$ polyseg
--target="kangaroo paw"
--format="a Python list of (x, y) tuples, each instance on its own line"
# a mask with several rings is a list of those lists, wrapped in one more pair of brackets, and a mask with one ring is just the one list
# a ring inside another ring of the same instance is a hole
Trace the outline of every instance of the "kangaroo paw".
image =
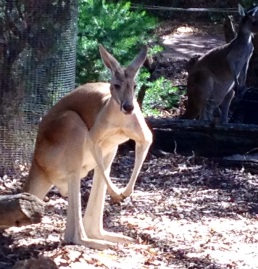
[(113, 192), (108, 190), (108, 194), (110, 195), (112, 199), (112, 203), (118, 203), (124, 200), (127, 196), (123, 195), (123, 190), (125, 189), (121, 189), (120, 191), (120, 188), (117, 192)]

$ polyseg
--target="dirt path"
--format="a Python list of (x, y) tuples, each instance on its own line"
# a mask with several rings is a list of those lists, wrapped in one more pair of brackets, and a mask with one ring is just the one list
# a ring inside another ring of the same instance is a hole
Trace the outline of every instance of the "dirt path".
[(162, 43), (166, 48), (166, 50), (163, 55), (174, 60), (188, 60), (192, 57), (197, 54), (203, 54), (207, 52), (211, 49), (219, 46), (225, 43), (222, 29), (222, 25), (218, 25), (210, 24), (204, 26), (200, 24), (187, 25), (181, 24), (176, 25), (171, 22), (172, 26), (169, 32), (169, 23), (166, 23), (165, 27), (166, 31), (160, 33), (160, 39)]
[(162, 76), (170, 80), (173, 86), (182, 86), (182, 90), (185, 87), (188, 74), (187, 69), (187, 62), (194, 56), (204, 54), (210, 50), (221, 45), (225, 44), (223, 30), (223, 26), (221, 25), (210, 24), (204, 25), (201, 23), (194, 22), (191, 25), (176, 21), (163, 23), (156, 33), (159, 38), (159, 43), (164, 49), (157, 58), (158, 63), (156, 67), (157, 77)]

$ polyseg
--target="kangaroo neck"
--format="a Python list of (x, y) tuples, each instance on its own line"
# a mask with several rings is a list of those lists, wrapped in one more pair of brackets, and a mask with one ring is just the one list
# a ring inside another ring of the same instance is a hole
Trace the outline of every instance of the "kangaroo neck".
[(243, 31), (240, 27), (240, 31), (239, 29), (236, 39), (238, 40), (242, 40), (242, 42), (249, 43), (251, 43), (252, 39), (252, 35), (253, 36), (251, 32), (247, 31)]

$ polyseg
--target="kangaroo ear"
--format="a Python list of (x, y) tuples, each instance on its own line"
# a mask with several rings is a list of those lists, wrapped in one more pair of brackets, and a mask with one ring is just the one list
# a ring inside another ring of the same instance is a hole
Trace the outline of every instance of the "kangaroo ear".
[(122, 67), (120, 66), (119, 62), (104, 48), (100, 43), (99, 48), (100, 54), (103, 61), (103, 62), (108, 69), (110, 69), (113, 74), (119, 69)]
[(127, 72), (129, 76), (134, 77), (137, 75), (138, 71), (145, 61), (147, 56), (147, 50), (148, 50), (146, 45), (144, 45), (140, 52), (134, 59), (130, 65), (126, 68), (126, 72)]
[(246, 14), (245, 10), (240, 3), (239, 5), (238, 3), (238, 13), (241, 14), (239, 15), (244, 17)]
[(247, 12), (249, 14), (247, 15), (253, 16), (257, 16), (258, 7), (256, 5), (255, 7), (251, 9)]

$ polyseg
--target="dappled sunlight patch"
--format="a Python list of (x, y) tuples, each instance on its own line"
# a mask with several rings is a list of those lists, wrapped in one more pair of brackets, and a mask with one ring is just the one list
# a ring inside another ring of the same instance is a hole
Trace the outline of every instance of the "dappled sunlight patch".
[[(90, 249), (84, 246), (71, 245), (63, 243), (67, 206), (67, 199), (61, 198), (58, 192), (52, 191), (46, 204), (46, 211), (41, 223), (22, 227), (6, 229), (2, 235), (1, 242), (7, 242), (2, 246), (5, 256), (0, 256), (4, 263), (15, 258), (24, 259), (41, 254), (52, 259), (59, 268), (126, 268), (130, 269), (141, 268), (195, 268), (256, 268), (255, 264), (258, 259), (258, 177), (240, 169), (223, 169), (204, 161), (196, 164), (193, 157), (185, 157), (178, 155), (170, 154), (162, 158), (149, 157), (144, 165), (135, 188), (135, 192), (120, 204), (111, 204), (109, 195), (105, 203), (104, 226), (107, 230), (124, 234), (135, 239), (137, 243), (119, 244), (111, 249), (101, 251)], [(113, 180), (119, 187), (123, 187), (133, 165), (133, 152), (125, 156), (118, 156), (115, 160), (112, 175)], [(90, 181), (83, 181), (82, 186), (82, 192), (88, 192), (90, 188)]]
[(247, 224), (247, 221), (242, 219), (236, 220), (224, 219), (206, 219), (201, 223), (207, 227), (206, 233), (201, 234), (203, 240), (199, 241), (195, 240), (194, 248), (197, 251), (193, 251), (187, 254), (190, 257), (205, 257), (209, 256), (209, 258), (221, 264), (238, 264), (239, 260), (241, 263), (249, 268), (255, 268), (254, 265), (257, 264), (258, 254), (258, 237), (256, 236), (250, 235), (250, 229), (255, 231), (256, 235), (258, 231), (257, 224), (255, 221), (251, 224)]
[(192, 33), (196, 32), (197, 30), (195, 27), (191, 26), (179, 26), (179, 27), (175, 29), (175, 32), (179, 34)]

